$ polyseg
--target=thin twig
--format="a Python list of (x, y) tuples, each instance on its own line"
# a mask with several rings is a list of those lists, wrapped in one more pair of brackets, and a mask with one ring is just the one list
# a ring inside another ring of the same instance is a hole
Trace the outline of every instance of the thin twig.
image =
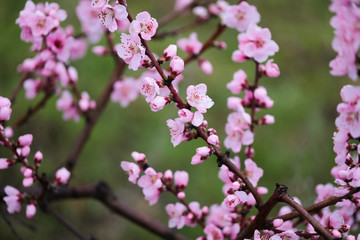
[(303, 218), (304, 218), (314, 227), (315, 231), (321, 235), (326, 239), (331, 240), (329, 239), (334, 239), (334, 237), (329, 231), (325, 229), (325, 227), (320, 224), (315, 218), (300, 205), (291, 198), (288, 194), (285, 194), (281, 196), (282, 201), (286, 203), (292, 207), (297, 211), (298, 211)]
[(63, 217), (49, 205), (47, 203), (45, 211), (52, 215), (63, 225), (71, 232), (80, 239), (83, 240), (91, 240), (95, 238), (89, 237), (87, 237), (83, 234), (76, 228)]
[(21, 117), (12, 125), (12, 129), (15, 130), (17, 129), (24, 124), (38, 111), (43, 107), (53, 94), (52, 92), (45, 92), (45, 93), (41, 100), (34, 106), (29, 108), (25, 114)]
[(25, 81), (26, 80), (31, 77), (32, 73), (28, 72), (24, 72), (20, 80), (17, 84), (14, 89), (11, 93), (9, 98), (10, 98), (11, 103), (14, 104), (15, 101), (18, 94), (22, 88)]

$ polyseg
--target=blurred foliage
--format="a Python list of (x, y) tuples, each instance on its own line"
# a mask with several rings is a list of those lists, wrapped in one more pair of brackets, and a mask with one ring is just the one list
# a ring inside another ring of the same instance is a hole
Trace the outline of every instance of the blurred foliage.
[[(255, 148), (256, 152), (255, 160), (265, 173), (260, 183), (272, 192), (276, 182), (288, 185), (290, 195), (299, 197), (304, 205), (311, 204), (316, 197), (314, 187), (319, 183), (333, 182), (329, 171), (334, 164), (334, 154), (332, 150), (332, 135), (335, 130), (336, 105), (340, 102), (339, 92), (342, 85), (352, 83), (346, 78), (330, 77), (328, 63), (336, 55), (331, 48), (333, 32), (329, 24), (331, 14), (328, 10), (329, 1), (266, 1), (254, 0), (249, 3), (256, 5), (262, 17), (259, 26), (270, 28), (274, 40), (279, 44), (280, 50), (274, 57), (281, 70), (281, 76), (276, 79), (263, 78), (260, 83), (267, 87), (269, 96), (275, 101), (274, 107), (257, 115), (272, 114), (276, 119), (275, 125), (256, 128)], [(119, 164), (121, 160), (131, 160), (130, 153), (135, 150), (146, 154), (152, 166), (158, 171), (173, 170), (187, 170), (190, 175), (190, 183), (186, 193), (187, 201), (198, 200), (202, 206), (223, 201), (222, 184), (217, 177), (218, 168), (214, 156), (199, 166), (191, 166), (190, 162), (196, 147), (204, 145), (203, 140), (196, 140), (173, 147), (165, 121), (176, 116), (176, 108), (172, 105), (157, 113), (152, 112), (144, 100), (140, 97), (127, 108), (121, 108), (118, 104), (110, 103), (102, 115), (78, 161), (71, 184), (89, 183), (100, 180), (108, 181), (121, 200), (166, 224), (168, 219), (163, 206), (176, 201), (170, 194), (163, 194), (158, 204), (150, 208), (143, 198), (141, 189), (129, 183)], [(232, 94), (224, 87), (232, 78), (233, 73), (241, 67), (246, 71), (251, 82), (254, 70), (253, 63), (238, 64), (231, 61), (231, 54), (237, 47), (237, 31), (228, 28), (219, 39), (227, 42), (229, 48), (225, 51), (211, 49), (203, 55), (213, 63), (214, 74), (207, 76), (200, 71), (197, 63), (191, 62), (184, 74), (184, 80), (180, 86), (180, 94), (184, 99), (186, 86), (203, 82), (208, 85), (208, 95), (216, 102), (206, 115), (210, 127), (217, 129), (220, 139), (225, 139), (224, 125), (230, 111), (226, 107), (226, 98)], [(63, 163), (84, 123), (64, 122), (55, 107), (56, 96), (22, 128), (16, 134), (34, 133), (33, 150), (40, 150), (44, 153), (43, 172), (53, 173)], [(53, 203), (54, 207), (85, 234), (92, 234), (99, 239), (158, 239), (151, 234), (124, 219), (112, 214), (99, 203), (92, 200), (73, 200)], [(26, 1), (2, 0), (0, 4), (0, 66), (1, 96), (8, 96), (20, 78), (17, 67), (25, 58), (34, 56), (29, 50), (29, 44), (20, 41), (20, 29), (14, 22)], [(89, 49), (87, 57), (72, 64), (79, 71), (79, 89), (88, 91), (95, 100), (108, 80), (114, 66), (111, 57), (96, 57)], [(24, 212), (8, 217), (22, 237), (29, 239), (76, 239), (51, 216), (39, 211), (34, 220), (26, 221)], [(157, 0), (145, 1), (133, 0), (128, 2), (130, 12), (135, 16), (137, 12), (148, 10), (154, 18), (159, 19), (173, 9), (173, 1)], [(67, 10), (68, 18), (64, 24), (74, 24), (77, 33), (81, 29), (74, 10), (79, 1), (63, 0), (59, 2), (62, 9)], [(0, 173), (1, 184), (21, 185), (21, 176), (18, 166)], [(40, 97), (30, 102), (25, 100), (23, 90), (14, 105), (12, 120), (17, 120), (29, 106), (37, 102)], [(149, 44), (154, 53), (161, 55), (164, 48), (181, 37), (189, 36), (190, 32), (186, 32), (179, 36), (167, 38), (161, 41), (153, 40)], [(218, 19), (195, 28), (201, 41), (205, 41), (217, 27)], [(0, 239), (15, 239), (2, 218), (0, 224)], [(166, 26), (164, 31), (190, 23), (194, 17), (180, 18)], [(184, 228), (181, 232), (193, 239), (203, 233), (200, 228)], [(35, 233), (23, 225), (23, 220), (36, 226)], [(140, 72), (127, 71), (126, 75), (138, 76)], [(2, 202), (1, 211), (6, 210)], [(121, 41), (117, 34), (116, 42)]]

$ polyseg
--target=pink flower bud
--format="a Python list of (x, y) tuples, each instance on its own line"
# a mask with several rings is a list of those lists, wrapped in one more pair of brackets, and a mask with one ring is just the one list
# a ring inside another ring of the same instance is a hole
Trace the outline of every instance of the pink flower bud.
[(184, 192), (180, 192), (177, 194), (177, 198), (181, 200), (185, 199), (185, 193)]
[(263, 195), (268, 193), (268, 189), (265, 187), (258, 187), (257, 190), (258, 194)]
[(244, 53), (240, 50), (235, 50), (237, 51), (234, 51), (232, 55), (232, 59), (234, 62), (238, 62), (241, 63), (247, 61), (248, 59)]
[(173, 58), (170, 63), (171, 74), (175, 76), (179, 75), (180, 73), (184, 71), (184, 63), (183, 59), (178, 56), (177, 56), (173, 57)]
[(78, 80), (78, 73), (76, 69), (74, 67), (70, 66), (68, 69), (68, 71), (69, 77), (72, 82), (77, 82)]
[(177, 46), (173, 44), (170, 44), (164, 51), (164, 52), (162, 57), (166, 60), (164, 61), (168, 61), (175, 57), (177, 53)]
[(33, 136), (30, 134), (25, 134), (27, 135), (20, 136), (18, 139), (19, 145), (24, 147), (25, 146), (30, 146), (33, 140)]
[(22, 148), (21, 151), (21, 156), (26, 157), (30, 154), (30, 147), (28, 146), (26, 146)]
[(107, 50), (104, 46), (98, 45), (99, 46), (95, 46), (92, 48), (92, 52), (96, 55), (101, 56), (106, 55), (107, 51)]
[(28, 177), (24, 178), (22, 183), (24, 187), (29, 187), (34, 183), (34, 179), (31, 177)]
[(167, 97), (160, 96), (156, 96), (152, 101), (151, 99), (150, 106), (151, 110), (155, 112), (162, 110), (167, 103), (169, 103), (169, 101)]
[(13, 137), (13, 129), (9, 126), (5, 128), (4, 131), (4, 135), (6, 138), (10, 138)]
[(202, 211), (202, 215), (207, 215), (209, 211), (209, 208), (206, 206), (204, 206), (201, 211)]
[(240, 184), (238, 181), (236, 181), (232, 183), (232, 189), (236, 191), (237, 190), (239, 189), (241, 185)]
[(33, 173), (33, 170), (29, 168), (27, 168), (22, 172), (25, 178), (26, 177), (27, 178), (32, 177)]
[(0, 121), (5, 121), (9, 120), (12, 112), (12, 109), (10, 107), (11, 103), (9, 99), (5, 98), (0, 96)]
[(36, 168), (40, 167), (41, 161), (42, 163), (43, 155), (40, 151), (38, 151), (35, 153), (34, 160), (35, 167), (38, 167)]
[(216, 41), (215, 43), (214, 41), (214, 46), (222, 50), (224, 50), (228, 47), (227, 46), (226, 42), (222, 41)]
[(207, 132), (209, 136), (214, 135), (218, 134), (217, 133), (215, 129), (213, 128), (209, 128)]
[(174, 175), (174, 183), (176, 188), (181, 189), (185, 189), (188, 183), (189, 177), (188, 173), (185, 171), (176, 171)]
[(335, 229), (331, 231), (332, 235), (336, 238), (341, 238), (342, 235), (341, 234), (338, 230)]
[(273, 226), (276, 228), (278, 228), (283, 224), (283, 220), (281, 219), (275, 219), (273, 222)]
[(58, 169), (56, 173), (55, 182), (53, 183), (57, 184), (62, 183), (62, 184), (66, 184), (68, 181), (71, 175), (70, 171), (68, 170), (64, 167), (63, 167), (59, 169)]
[(217, 145), (220, 144), (219, 139), (220, 138), (216, 135), (210, 135), (207, 140), (208, 143), (213, 145)]
[(27, 205), (26, 210), (26, 214), (27, 218), (31, 218), (35, 216), (36, 212), (36, 208), (34, 203), (31, 203)]
[(273, 78), (275, 78), (279, 76), (280, 75), (280, 71), (277, 64), (272, 62), (275, 60), (271, 59), (269, 60), (268, 60), (265, 66), (265, 71), (267, 76)]
[(209, 75), (213, 73), (213, 67), (211, 63), (208, 60), (202, 59), (199, 60), (200, 68), (205, 74)]
[(11, 164), (11, 160), (9, 159), (4, 158), (0, 158), (0, 169), (7, 169)]
[(263, 115), (262, 121), (263, 119), (263, 123), (268, 125), (273, 124), (274, 124), (275, 120), (274, 116), (268, 114), (264, 116)]
[(209, 146), (203, 146), (205, 147), (200, 147), (196, 149), (196, 153), (203, 157), (207, 157), (211, 154), (212, 150)]
[(136, 152), (137, 151), (135, 151), (131, 153), (131, 156), (134, 160), (135, 161), (139, 163), (140, 164), (145, 164), (146, 162), (146, 158), (145, 154)]
[(164, 174), (164, 176), (165, 180), (170, 181), (173, 179), (173, 174), (171, 170), (166, 170)]

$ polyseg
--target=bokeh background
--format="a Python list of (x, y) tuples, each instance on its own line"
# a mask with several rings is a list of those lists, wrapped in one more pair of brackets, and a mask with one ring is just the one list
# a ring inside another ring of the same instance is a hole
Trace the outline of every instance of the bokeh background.
[[(287, 184), (290, 195), (299, 197), (304, 205), (312, 204), (316, 197), (314, 187), (319, 183), (333, 182), (330, 171), (334, 163), (334, 154), (332, 150), (332, 135), (335, 130), (336, 106), (340, 101), (339, 93), (342, 86), (352, 82), (347, 78), (330, 77), (328, 63), (336, 54), (331, 48), (333, 31), (329, 24), (332, 14), (328, 11), (329, 1), (266, 1), (254, 0), (249, 3), (256, 5), (261, 15), (260, 26), (269, 28), (280, 49), (274, 58), (282, 71), (278, 79), (263, 78), (259, 84), (266, 86), (269, 95), (275, 102), (273, 109), (261, 111), (257, 116), (269, 113), (276, 117), (275, 125), (256, 128), (255, 136), (256, 162), (265, 172), (259, 184), (267, 187), (271, 193), (277, 183)], [(189, 165), (196, 148), (203, 145), (203, 141), (199, 140), (183, 143), (174, 148), (171, 143), (166, 120), (177, 116), (175, 107), (171, 105), (156, 113), (152, 112), (141, 96), (127, 108), (121, 108), (118, 104), (110, 103), (102, 115), (78, 161), (71, 184), (91, 183), (102, 179), (112, 186), (120, 200), (166, 224), (168, 220), (164, 207), (168, 203), (175, 203), (175, 198), (169, 194), (163, 194), (157, 205), (150, 207), (144, 199), (140, 188), (129, 183), (119, 164), (121, 160), (131, 161), (130, 153), (135, 150), (146, 154), (151, 165), (157, 170), (162, 172), (168, 169), (189, 171), (191, 181), (186, 191), (187, 201), (198, 200), (202, 206), (222, 202), (221, 182), (217, 177), (218, 168), (214, 156), (199, 166)], [(254, 63), (239, 64), (231, 61), (231, 54), (237, 47), (237, 31), (228, 28), (219, 39), (227, 42), (229, 48), (225, 51), (210, 49), (203, 55), (214, 65), (214, 73), (209, 76), (202, 73), (195, 61), (190, 64), (184, 73), (184, 80), (180, 85), (180, 94), (184, 99), (186, 86), (203, 82), (208, 85), (208, 94), (216, 103), (205, 115), (210, 127), (217, 129), (220, 140), (225, 138), (224, 127), (229, 111), (226, 107), (226, 98), (232, 94), (224, 87), (232, 78), (233, 73), (240, 68), (246, 71), (249, 79), (253, 79)], [(35, 136), (32, 149), (40, 149), (44, 154), (44, 161), (41, 170), (52, 174), (63, 163), (85, 122), (62, 121), (61, 114), (55, 109), (56, 96), (20, 130), (17, 134), (31, 133)], [(99, 203), (92, 200), (73, 200), (53, 203), (53, 207), (57, 210), (84, 233), (93, 235), (98, 239), (156, 239), (158, 238), (126, 220), (111, 213)], [(20, 40), (20, 28), (14, 23), (26, 1), (0, 0), (0, 96), (8, 96), (21, 77), (16, 68), (25, 58), (34, 56), (29, 50), (30, 45)], [(23, 239), (77, 239), (51, 216), (39, 211), (32, 221), (25, 220), (24, 209), (20, 214), (6, 215)], [(79, 89), (87, 91), (96, 100), (114, 68), (112, 57), (96, 57), (89, 49), (87, 57), (72, 64), (79, 71)], [(158, 19), (173, 9), (174, 0), (133, 0), (127, 2), (132, 15), (145, 10)], [(0, 173), (0, 185), (21, 186), (22, 177), (18, 166)], [(68, 17), (64, 25), (73, 24), (77, 32), (82, 31), (74, 10), (79, 1), (61, 0), (59, 5), (68, 12)], [(152, 50), (160, 55), (165, 47), (183, 37), (187, 37), (192, 31), (188, 31), (176, 37), (170, 37), (160, 41), (154, 40), (149, 43)], [(23, 90), (14, 106), (12, 120), (18, 119), (27, 108), (39, 100), (25, 101)], [(217, 26), (219, 20), (215, 19), (196, 28), (200, 41), (205, 41)], [(0, 239), (15, 239), (3, 218), (0, 218)], [(181, 26), (194, 20), (193, 16), (179, 18), (163, 30)], [(201, 228), (185, 228), (179, 231), (193, 239), (202, 234)], [(141, 71), (135, 72), (127, 70), (125, 74), (129, 76), (139, 76)], [(24, 226), (24, 222), (36, 228), (32, 230)], [(1, 211), (6, 214), (4, 203), (1, 201)], [(115, 42), (121, 42), (118, 34)]]

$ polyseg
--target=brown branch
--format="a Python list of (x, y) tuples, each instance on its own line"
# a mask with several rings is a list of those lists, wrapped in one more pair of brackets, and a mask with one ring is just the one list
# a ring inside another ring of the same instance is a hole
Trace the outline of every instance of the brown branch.
[(41, 100), (34, 106), (29, 108), (26, 113), (15, 122), (12, 126), (12, 128), (14, 131), (24, 124), (38, 111), (43, 107), (53, 94), (52, 90), (51, 92), (45, 92), (45, 93)]
[(281, 196), (281, 200), (289, 205), (299, 212), (302, 217), (304, 218), (314, 227), (315, 231), (321, 235), (326, 239), (334, 239), (334, 236), (327, 230), (326, 230), (324, 226), (323, 226), (310, 214), (299, 204), (292, 199), (288, 194), (285, 194)]
[[(306, 207), (305, 210), (310, 213), (315, 213), (326, 207), (331, 206), (329, 205), (334, 205), (338, 202), (342, 201), (343, 199), (347, 199), (351, 197), (354, 194), (360, 191), (360, 187), (352, 189), (349, 193), (348, 193), (340, 197), (337, 197), (333, 196), (326, 199), (320, 202), (310, 206)], [(293, 218), (300, 217), (301, 215), (299, 212), (295, 211), (288, 214), (286, 214), (273, 218), (272, 218), (267, 221), (272, 221), (275, 219), (281, 219), (285, 221), (295, 219)]]
[(70, 153), (67, 158), (65, 165), (68, 170), (72, 171), (80, 154), (86, 143), (97, 121), (108, 102), (113, 88), (113, 85), (118, 79), (124, 70), (126, 64), (121, 60), (116, 67), (110, 79), (98, 101), (94, 110), (88, 119), (83, 129), (74, 143)]
[(63, 225), (71, 232), (77, 237), (82, 240), (92, 240), (95, 238), (89, 237), (89, 238), (84, 235), (76, 228), (63, 217), (49, 205), (47, 204), (45, 207), (45, 211), (50, 214), (52, 215)]
[(276, 205), (277, 203), (281, 201), (283, 195), (287, 195), (286, 190), (287, 192), (287, 187), (284, 185), (278, 185), (278, 183), (274, 192), (270, 198), (259, 208), (259, 211), (256, 216), (254, 220), (244, 229), (240, 233), (237, 239), (242, 240), (246, 238), (250, 238), (253, 234), (256, 229), (262, 229), (266, 222), (266, 218), (271, 211)]
[(15, 101), (18, 94), (22, 88), (25, 81), (26, 80), (31, 77), (32, 73), (30, 72), (27, 72), (23, 73), (21, 78), (20, 80), (17, 84), (14, 89), (11, 93), (9, 98), (12, 104), (14, 104)]
[(82, 131), (79, 135), (74, 144), (67, 158), (65, 165), (68, 170), (72, 171), (80, 154), (86, 143), (96, 123), (102, 112), (105, 108), (109, 100), (111, 93), (113, 89), (113, 85), (119, 78), (123, 72), (126, 65), (124, 61), (119, 58), (117, 54), (114, 50), (113, 36), (110, 32), (106, 32), (106, 37), (109, 49), (111, 52), (113, 57), (116, 64), (116, 67), (108, 83), (105, 87), (101, 95), (96, 104), (96, 106), (91, 115), (87, 116), (86, 120), (87, 120), (85, 125)]
[(188, 239), (180, 234), (168, 228), (161, 223), (150, 217), (132, 208), (124, 203), (120, 202), (112, 192), (109, 186), (105, 183), (99, 182), (100, 183), (84, 185), (67, 187), (66, 186), (58, 187), (52, 195), (50, 200), (57, 200), (69, 198), (71, 199), (76, 198), (93, 198), (98, 200), (112, 212), (121, 216), (140, 226), (149, 231), (162, 238), (166, 239), (183, 240)]

